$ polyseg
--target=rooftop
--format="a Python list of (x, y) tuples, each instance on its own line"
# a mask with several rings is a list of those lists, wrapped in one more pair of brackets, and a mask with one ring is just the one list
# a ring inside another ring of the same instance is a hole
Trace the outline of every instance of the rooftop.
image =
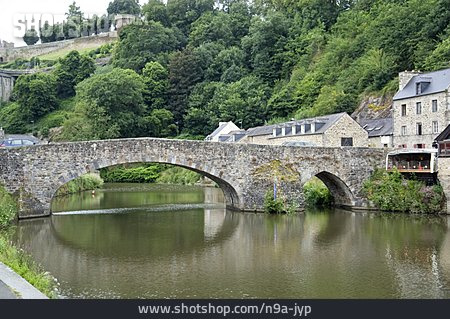
[(380, 119), (365, 119), (361, 120), (360, 124), (368, 133), (369, 137), (374, 137), (392, 135), (393, 133), (393, 119), (391, 118), (382, 118)]
[(291, 121), (272, 125), (263, 126), (247, 129), (247, 136), (269, 135), (273, 135), (273, 129), (281, 128), (285, 127), (286, 128), (292, 127), (295, 125), (300, 125), (316, 123), (314, 124), (321, 124), (316, 126), (315, 132), (307, 131), (302, 134), (297, 131), (295, 135), (314, 134), (321, 134), (323, 133), (343, 116), (347, 114), (344, 111), (343, 113), (339, 113), (317, 117)]
[[(402, 90), (398, 91), (394, 97), (394, 100), (399, 100), (407, 98), (432, 94), (442, 92), (448, 89), (450, 85), (450, 68), (445, 69), (427, 73), (424, 73), (413, 76), (406, 86)], [(417, 91), (417, 85), (420, 85), (420, 92)]]

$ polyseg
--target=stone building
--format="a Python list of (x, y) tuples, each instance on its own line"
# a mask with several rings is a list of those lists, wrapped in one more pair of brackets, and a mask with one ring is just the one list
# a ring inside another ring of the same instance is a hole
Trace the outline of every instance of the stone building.
[(368, 132), (368, 146), (376, 148), (393, 148), (393, 118), (381, 118), (379, 119), (364, 119), (359, 122), (362, 127)]
[(242, 143), (246, 143), (270, 145), (281, 145), (287, 142), (297, 142), (301, 144), (320, 147), (338, 147), (343, 146), (368, 147), (368, 133), (355, 121), (346, 113), (339, 113), (324, 116), (293, 121), (273, 125), (251, 128), (247, 130), (247, 135), (238, 142)]
[(450, 83), (450, 69), (446, 69), (427, 73), (411, 72), (407, 71), (399, 73), (399, 90), (393, 100), (393, 139), (394, 147), (405, 148), (431, 148), (434, 140), (442, 130), (446, 127), (449, 122), (449, 115), (447, 110), (450, 108), (450, 95), (449, 91)]

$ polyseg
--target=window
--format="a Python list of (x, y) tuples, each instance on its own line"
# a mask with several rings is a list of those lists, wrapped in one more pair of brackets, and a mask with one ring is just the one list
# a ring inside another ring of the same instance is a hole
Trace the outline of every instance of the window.
[(437, 100), (432, 100), (432, 112), (437, 112), (438, 109)]
[(422, 135), (422, 123), (416, 123), (416, 135)]
[(32, 141), (28, 140), (22, 140), (22, 144), (25, 145), (34, 145), (34, 143)]
[(406, 126), (402, 126), (401, 129), (401, 135), (404, 136), (406, 135), (407, 129), (406, 131)]
[(398, 148), (407, 148), (407, 145), (405, 144), (402, 144), (398, 145)]
[(20, 140), (12, 140), (11, 143), (11, 145), (18, 146), (18, 145), (22, 145), (22, 141)]
[(418, 95), (422, 93), (422, 89), (420, 81), (419, 83), (416, 83), (416, 95)]
[(345, 138), (341, 138), (341, 146), (353, 146), (353, 138), (351, 137), (347, 137)]
[(417, 102), (416, 105), (416, 114), (420, 115), (422, 110), (421, 103), (422, 102)]
[(406, 116), (406, 104), (402, 104), (401, 107), (401, 114), (402, 116)]
[(439, 133), (439, 130), (438, 121), (433, 121), (432, 124), (432, 132), (433, 134), (438, 133)]
[(420, 149), (427, 148), (425, 146), (427, 145), (423, 144), (414, 144), (414, 148), (418, 148)]

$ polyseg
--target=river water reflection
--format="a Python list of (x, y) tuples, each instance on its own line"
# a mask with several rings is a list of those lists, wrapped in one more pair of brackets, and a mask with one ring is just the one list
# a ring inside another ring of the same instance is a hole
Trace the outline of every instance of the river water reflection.
[(53, 202), (53, 210), (58, 213), (50, 218), (21, 221), (14, 239), (61, 282), (61, 295), (75, 298), (450, 298), (450, 218), (366, 213), (354, 213), (342, 210), (308, 211), (304, 214), (295, 216), (271, 216), (264, 214), (240, 213), (225, 210), (220, 189), (186, 186), (110, 184), (93, 196), (90, 192), (59, 198)]

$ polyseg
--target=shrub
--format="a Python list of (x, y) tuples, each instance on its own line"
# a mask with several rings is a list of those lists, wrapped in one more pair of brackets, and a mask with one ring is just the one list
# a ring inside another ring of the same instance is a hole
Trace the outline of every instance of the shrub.
[(276, 198), (274, 198), (273, 190), (268, 190), (265, 195), (264, 202), (264, 210), (266, 213), (273, 214), (293, 214), (297, 212), (297, 204), (293, 203), (289, 203), (285, 200), (281, 194)]
[(313, 206), (326, 207), (331, 206), (333, 202), (333, 198), (329, 190), (323, 182), (317, 178), (313, 178), (304, 185), (303, 189), (305, 200), (306, 205), (311, 207)]
[(156, 181), (158, 183), (168, 184), (191, 185), (195, 184), (201, 179), (201, 175), (193, 171), (179, 167), (171, 167), (163, 171), (162, 171)]
[(163, 168), (162, 169), (162, 165), (155, 164), (151, 165), (147, 165), (135, 167), (127, 168), (123, 166), (118, 166), (101, 170), (100, 176), (104, 179), (105, 182), (130, 183), (150, 183), (155, 182)]
[(396, 169), (392, 172), (387, 172), (381, 169), (377, 169), (372, 175), (369, 180), (364, 183), (364, 190), (369, 200), (373, 202), (377, 208), (386, 211), (396, 211), (418, 213), (438, 213), (442, 211), (442, 207), (444, 200), (444, 194), (441, 186), (437, 185), (431, 186), (427, 186), (422, 182), (415, 180), (407, 180)]

